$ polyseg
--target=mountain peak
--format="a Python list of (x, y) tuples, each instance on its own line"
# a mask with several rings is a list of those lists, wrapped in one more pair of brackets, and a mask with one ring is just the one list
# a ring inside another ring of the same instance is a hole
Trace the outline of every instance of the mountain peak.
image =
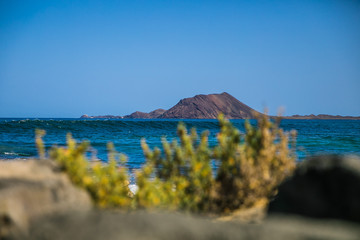
[(244, 104), (235, 98), (227, 92), (224, 92), (220, 94), (207, 94), (209, 95), (200, 94), (189, 98), (185, 98), (181, 100), (173, 107), (168, 110), (162, 114), (159, 118), (178, 118), (201, 119), (216, 119), (219, 114), (222, 113), (224, 114), (226, 118), (233, 119), (240, 119), (253, 118), (255, 110)]

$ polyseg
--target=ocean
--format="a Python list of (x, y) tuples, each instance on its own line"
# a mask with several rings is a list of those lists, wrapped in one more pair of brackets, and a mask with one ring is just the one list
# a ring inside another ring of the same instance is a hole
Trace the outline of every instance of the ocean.
[[(169, 141), (176, 137), (176, 131), (179, 120), (137, 119), (131, 120), (115, 119), (16, 119), (2, 118), (0, 121), (0, 159), (31, 158), (37, 156), (37, 151), (35, 145), (35, 129), (42, 129), (46, 130), (46, 136), (43, 138), (47, 149), (54, 145), (61, 146), (65, 146), (66, 142), (66, 134), (70, 132), (77, 141), (89, 140), (91, 144), (91, 148), (88, 155), (95, 156), (102, 161), (107, 161), (107, 142), (113, 142), (117, 151), (126, 154), (128, 158), (127, 166), (131, 169), (139, 169), (144, 162), (144, 158), (140, 143), (141, 138), (145, 138), (148, 144), (152, 147), (156, 146), (161, 147), (161, 137), (165, 137)], [(298, 161), (301, 161), (308, 156), (319, 154), (355, 154), (360, 155), (360, 120), (282, 120), (280, 127), (287, 131), (294, 129), (298, 131), (297, 144), (297, 149)], [(210, 130), (209, 141), (210, 146), (216, 145), (217, 142), (216, 135), (219, 131), (218, 120), (192, 120), (181, 120), (189, 128), (195, 127), (199, 133), (205, 130)], [(240, 131), (244, 132), (244, 120), (232, 120), (232, 122)]]

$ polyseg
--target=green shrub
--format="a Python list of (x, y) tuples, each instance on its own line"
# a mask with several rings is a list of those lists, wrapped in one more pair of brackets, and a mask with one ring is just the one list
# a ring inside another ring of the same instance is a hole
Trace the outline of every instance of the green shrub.
[[(216, 204), (221, 212), (226, 212), (243, 207), (250, 207), (259, 202), (266, 202), (268, 199), (276, 194), (276, 188), (286, 177), (290, 175), (295, 167), (295, 132), (290, 136), (279, 128), (277, 123), (272, 123), (266, 115), (257, 115), (257, 127), (252, 126), (247, 120), (245, 124), (246, 133), (243, 137), (239, 132), (230, 122), (221, 115), (219, 116), (220, 132), (218, 135), (218, 140), (219, 144), (214, 148), (214, 158), (218, 160), (219, 164), (216, 180)], [(292, 148), (289, 150), (289, 138), (292, 143)]]
[[(67, 136), (67, 148), (53, 147), (50, 151), (50, 159), (55, 160), (68, 175), (72, 182), (78, 186), (88, 191), (97, 206), (103, 208), (119, 207), (126, 208), (131, 208), (131, 203), (130, 192), (128, 188), (129, 180), (128, 182), (127, 169), (124, 167), (120, 167), (117, 165), (122, 165), (126, 158), (124, 155), (119, 155), (116, 153), (112, 144), (108, 144), (109, 160), (108, 164), (103, 165), (99, 162), (90, 165), (90, 161), (86, 157), (86, 152), (89, 146), (89, 142), (83, 142), (78, 145), (69, 133)], [(38, 149), (43, 149), (42, 141), (37, 141)]]
[[(218, 135), (218, 145), (213, 148), (208, 147), (208, 131), (203, 132), (200, 137), (193, 128), (189, 134), (184, 124), (179, 124), (177, 132), (180, 141), (175, 140), (169, 142), (163, 137), (162, 142), (162, 150), (155, 148), (151, 151), (144, 138), (141, 142), (146, 161), (143, 167), (137, 172), (136, 179), (138, 190), (134, 196), (129, 192), (127, 170), (124, 166), (126, 157), (115, 152), (113, 145), (108, 144), (109, 162), (105, 165), (98, 163), (92, 165), (86, 157), (86, 152), (89, 146), (89, 142), (76, 143), (69, 133), (67, 137), (67, 148), (53, 147), (50, 151), (50, 158), (57, 162), (75, 184), (87, 190), (92, 197), (96, 205), (103, 208), (118, 207), (125, 209), (153, 209), (180, 210), (201, 213), (207, 212), (226, 213), (241, 208), (246, 208), (261, 203), (266, 204), (268, 200), (276, 194), (276, 188), (285, 178), (291, 174), (295, 166), (295, 134), (284, 133), (279, 127), (277, 122), (273, 122), (265, 115), (258, 115), (257, 120), (257, 126), (253, 126), (247, 121), (245, 125), (246, 132), (243, 134), (221, 115), (219, 117), (220, 131)], [(38, 130), (36, 140), (40, 158), (45, 158), (45, 152), (41, 137), (46, 133)], [(213, 175), (211, 160), (216, 160), (217, 168)], [(294, 144), (289, 147), (289, 141)]]
[(198, 212), (207, 211), (210, 209), (213, 180), (212, 171), (210, 162), (211, 152), (208, 146), (208, 133), (204, 132), (199, 138), (194, 128), (189, 135), (183, 124), (179, 124), (177, 133), (180, 139), (180, 144), (175, 139), (170, 143), (163, 137), (162, 142), (164, 153), (158, 147), (151, 151), (145, 141), (146, 140), (142, 140), (142, 146), (147, 162), (143, 169), (138, 173), (137, 180), (139, 189), (135, 197), (138, 207), (177, 209)]

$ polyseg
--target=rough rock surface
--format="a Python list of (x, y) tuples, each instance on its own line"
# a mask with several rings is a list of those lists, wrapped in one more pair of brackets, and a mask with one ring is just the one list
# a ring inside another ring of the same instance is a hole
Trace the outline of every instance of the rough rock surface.
[(223, 113), (227, 119), (246, 119), (253, 118), (255, 110), (244, 104), (229, 94), (225, 92), (221, 94), (197, 95), (195, 97), (187, 98), (180, 100), (178, 104), (168, 110), (158, 118), (173, 118), (196, 119), (216, 119), (219, 113)]
[(66, 211), (82, 211), (92, 209), (91, 199), (86, 192), (74, 186), (65, 174), (60, 172), (56, 165), (51, 160), (28, 160), (26, 161), (0, 161), (0, 239), (4, 238), (7, 234), (14, 232), (21, 234), (26, 232), (30, 222), (34, 219), (47, 215), (59, 213)]
[(355, 156), (347, 156), (330, 155), (326, 156), (321, 156), (313, 157), (301, 163), (295, 172), (294, 176), (282, 184), (279, 188), (279, 193), (275, 200), (270, 203), (269, 209), (269, 213), (278, 212), (296, 214), (312, 217), (321, 218), (334, 218), (360, 222), (360, 158)]
[(167, 111), (164, 109), (157, 109), (149, 113), (149, 117), (152, 118), (157, 118), (163, 114), (163, 113)]
[(99, 212), (94, 211), (83, 214), (78, 214), (58, 215), (35, 222), (31, 229), (29, 239), (47, 239), (51, 240), (70, 239), (85, 239), (89, 240), (106, 239), (122, 239), (153, 240), (157, 239), (188, 240), (229, 239), (270, 240), (325, 239), (358, 240), (360, 235), (360, 228), (358, 224), (351, 224), (339, 221), (321, 221), (310, 219), (306, 219), (299, 217), (283, 217), (279, 216), (270, 218), (259, 224), (242, 224), (235, 222), (214, 222), (209, 219), (188, 216), (181, 214), (165, 214), (145, 213), (137, 212), (129, 214), (123, 213)]

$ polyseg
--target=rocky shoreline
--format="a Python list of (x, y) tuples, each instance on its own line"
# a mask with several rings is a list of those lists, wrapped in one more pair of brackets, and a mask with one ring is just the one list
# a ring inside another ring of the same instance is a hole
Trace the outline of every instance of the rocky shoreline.
[(219, 217), (192, 216), (181, 213), (128, 212), (103, 210), (95, 209), (88, 195), (85, 191), (74, 186), (67, 177), (55, 163), (50, 160), (0, 161), (0, 239), (134, 239), (268, 239), (357, 239), (360, 235), (360, 158), (355, 156), (339, 156), (331, 155), (310, 158), (299, 164), (294, 176), (280, 186), (278, 196), (271, 202), (268, 210), (261, 207), (245, 210), (240, 210), (230, 215)]

